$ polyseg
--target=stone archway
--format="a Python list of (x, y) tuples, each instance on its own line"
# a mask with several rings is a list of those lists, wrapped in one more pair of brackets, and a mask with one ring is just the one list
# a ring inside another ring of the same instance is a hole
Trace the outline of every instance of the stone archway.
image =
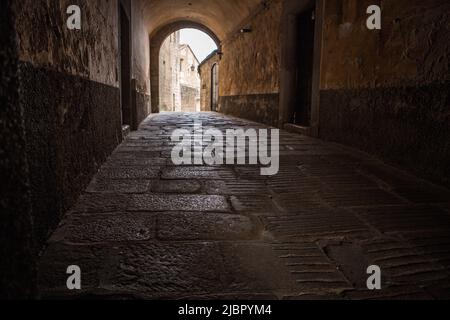
[(160, 101), (159, 92), (159, 66), (159, 56), (161, 47), (165, 39), (172, 33), (181, 29), (190, 28), (199, 30), (211, 37), (218, 47), (219, 53), (221, 50), (221, 41), (212, 30), (202, 24), (190, 21), (178, 21), (166, 25), (153, 32), (150, 36), (150, 70), (151, 92), (151, 99), (152, 113), (159, 113), (159, 99)]

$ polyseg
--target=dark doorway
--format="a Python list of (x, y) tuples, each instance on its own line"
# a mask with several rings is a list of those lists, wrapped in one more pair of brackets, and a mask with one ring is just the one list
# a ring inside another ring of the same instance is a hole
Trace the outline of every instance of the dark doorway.
[(219, 94), (219, 89), (218, 64), (214, 64), (211, 70), (211, 111), (215, 112), (218, 110)]
[(131, 115), (131, 51), (130, 38), (131, 34), (130, 19), (127, 14), (122, 4), (119, 5), (120, 25), (120, 79), (121, 99), (122, 121), (123, 126), (131, 126), (132, 122)]
[(292, 101), (296, 104), (293, 109), (294, 113), (291, 121), (295, 124), (303, 126), (310, 126), (311, 122), (312, 91), (313, 75), (315, 25), (315, 8), (313, 7), (296, 16), (296, 52), (295, 89), (295, 97)]

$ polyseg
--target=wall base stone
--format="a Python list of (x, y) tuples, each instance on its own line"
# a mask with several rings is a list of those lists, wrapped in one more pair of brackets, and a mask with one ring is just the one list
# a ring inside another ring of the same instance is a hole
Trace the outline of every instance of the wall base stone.
[(450, 129), (449, 81), (444, 82), (418, 86), (347, 90), (325, 90), (321, 92), (320, 129), (320, 138), (349, 145), (370, 153), (409, 169), (421, 176), (435, 181), (450, 186)]

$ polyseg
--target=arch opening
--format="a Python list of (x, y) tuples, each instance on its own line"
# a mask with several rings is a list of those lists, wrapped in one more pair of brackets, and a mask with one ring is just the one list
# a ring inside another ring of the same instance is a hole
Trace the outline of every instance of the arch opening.
[[(150, 37), (150, 65), (151, 87), (151, 101), (153, 113), (179, 111), (196, 112), (201, 110), (200, 101), (201, 82), (198, 68), (203, 60), (209, 53), (220, 51), (221, 43), (219, 39), (214, 32), (204, 25), (189, 21), (179, 21), (165, 26), (154, 32)], [(212, 52), (207, 52), (209, 47)]]

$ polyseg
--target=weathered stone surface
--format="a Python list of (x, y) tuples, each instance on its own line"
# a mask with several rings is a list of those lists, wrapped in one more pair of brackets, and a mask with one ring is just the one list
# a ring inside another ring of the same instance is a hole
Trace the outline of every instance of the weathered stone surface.
[(208, 213), (178, 213), (158, 214), (157, 234), (159, 239), (164, 240), (247, 240), (256, 238), (259, 226), (253, 221), (246, 216), (236, 215)]
[(125, 179), (121, 180), (115, 179), (108, 179), (99, 177), (99, 178), (94, 179), (88, 187), (86, 192), (91, 193), (120, 193), (124, 194), (131, 193), (143, 193), (148, 192), (153, 184), (155, 183), (154, 180), (141, 180)]
[(221, 196), (205, 195), (159, 195), (149, 194), (147, 195), (134, 195), (131, 199), (129, 206), (129, 210), (146, 211), (191, 211), (226, 212), (230, 210), (226, 198)]
[(154, 179), (159, 178), (160, 172), (159, 168), (151, 167), (141, 167), (143, 168), (135, 167), (104, 167), (97, 176), (101, 179)]
[[(169, 133), (178, 127), (191, 129), (194, 121), (201, 120), (206, 126), (224, 129), (231, 127), (251, 127), (254, 123), (213, 113), (191, 114), (174, 113), (155, 116), (144, 123), (141, 130), (132, 134), (140, 143), (127, 142), (128, 152), (115, 152), (52, 237), (40, 265), (40, 289), (45, 297), (70, 297), (107, 299), (126, 298), (178, 299), (245, 298), (251, 297), (291, 299), (424, 299), (445, 297), (450, 281), (450, 214), (445, 189), (434, 186), (405, 173), (381, 164), (365, 155), (312, 139), (282, 132), (280, 143), (282, 149), (292, 154), (282, 162), (279, 174), (272, 177), (260, 177), (257, 166), (174, 166), (169, 160), (164, 164), (162, 152), (155, 153), (141, 146), (153, 135), (160, 138), (154, 148), (170, 148)], [(84, 290), (74, 293), (65, 290), (65, 268), (72, 264), (79, 264), (86, 276)], [(382, 291), (372, 292), (365, 288), (368, 265), (379, 265), (382, 270)], [(147, 180), (148, 174), (157, 170), (163, 174), (159, 179)], [(128, 179), (105, 178), (105, 172), (112, 175), (136, 176)], [(161, 166), (142, 166), (143, 161), (150, 163), (155, 159)], [(127, 166), (116, 166), (119, 161)]]
[(17, 40), (15, 33), (15, 16), (13, 8), (16, 1), (7, 0), (2, 2), (0, 13), (0, 146), (0, 209), (1, 213), (0, 222), (0, 271), (0, 299), (28, 299), (33, 297), (36, 285), (35, 272), (37, 252), (35, 245), (41, 245), (33, 240), (32, 215), (30, 193), (28, 164), (26, 150), (26, 134), (23, 121), (23, 109), (19, 102), (19, 85)]
[(201, 185), (198, 181), (186, 180), (157, 180), (154, 184), (151, 190), (155, 193), (167, 193), (182, 194), (197, 193), (201, 190)]
[(140, 241), (152, 239), (155, 235), (156, 225), (156, 216), (149, 214), (133, 214), (117, 213), (119, 214), (97, 215), (83, 216), (75, 215), (71, 215), (65, 218), (55, 233), (54, 233), (49, 241), (51, 243), (58, 242), (76, 244), (109, 243), (127, 241)]

